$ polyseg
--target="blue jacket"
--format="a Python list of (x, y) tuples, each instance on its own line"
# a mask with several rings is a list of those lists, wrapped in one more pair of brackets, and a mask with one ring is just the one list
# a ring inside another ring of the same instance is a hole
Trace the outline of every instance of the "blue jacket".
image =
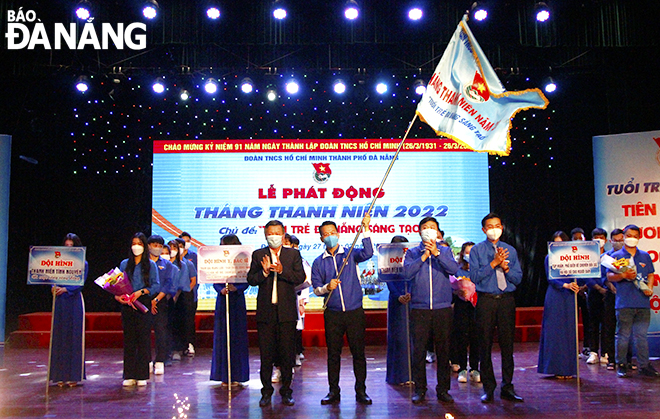
[[(351, 259), (342, 272), (340, 279), (341, 282), (328, 299), (329, 293), (325, 294), (326, 304), (327, 309), (334, 311), (348, 311), (357, 309), (362, 307), (363, 294), (361, 284), (357, 274), (357, 267), (358, 263), (368, 260), (373, 256), (373, 246), (370, 238), (362, 238), (363, 249), (354, 249), (351, 255)], [(342, 265), (347, 252), (340, 245), (333, 257), (327, 250), (314, 261), (312, 267), (312, 285), (317, 295), (323, 295), (320, 290), (333, 279), (337, 277), (338, 272)]]
[(160, 258), (156, 261), (159, 271), (159, 278), (161, 286), (160, 292), (162, 292), (173, 297), (177, 291), (176, 281), (178, 274), (178, 268), (173, 264), (170, 261)]
[(497, 277), (494, 269), (490, 265), (494, 258), (495, 252), (494, 247), (492, 242), (485, 240), (472, 247), (469, 258), (471, 280), (475, 285), (477, 292), (493, 294), (498, 294), (514, 292), (522, 280), (522, 271), (515, 248), (507, 243), (500, 241), (497, 242), (497, 246), (509, 250), (509, 272), (504, 274), (508, 285), (503, 292), (497, 287)]
[[(630, 308), (650, 309), (650, 297), (648, 297), (632, 282), (624, 279), (618, 282), (613, 282), (616, 288), (615, 309)], [(636, 279), (648, 283), (648, 275), (654, 272), (653, 262), (649, 254), (638, 248), (633, 259), (635, 264), (637, 275)], [(629, 259), (631, 256), (625, 247), (620, 250), (612, 253), (611, 258), (618, 259), (624, 258)]]
[[(160, 289), (159, 274), (158, 269), (155, 262), (147, 258), (147, 260), (150, 265), (149, 278), (150, 286), (145, 288), (145, 283), (142, 277), (142, 264), (144, 261), (134, 267), (133, 272), (128, 272), (132, 287), (134, 292), (144, 288), (149, 289), (150, 298), (152, 298), (159, 293)], [(125, 271), (128, 263), (128, 259), (124, 259), (120, 264), (119, 270)]]
[(446, 308), (451, 306), (453, 292), (448, 276), (454, 274), (460, 269), (450, 249), (436, 244), (440, 253), (436, 256), (431, 255), (426, 261), (422, 262), (421, 258), (425, 251), (423, 241), (418, 247), (409, 248), (405, 255), (404, 264), (404, 277), (411, 279), (411, 308), (429, 310)]

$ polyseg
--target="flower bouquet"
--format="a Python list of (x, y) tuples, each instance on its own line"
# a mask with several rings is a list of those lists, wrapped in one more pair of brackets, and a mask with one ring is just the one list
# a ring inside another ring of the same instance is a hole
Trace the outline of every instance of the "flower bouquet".
[[(636, 266), (633, 259), (619, 258), (621, 259), (615, 259), (605, 254), (601, 259), (601, 264), (610, 270), (614, 272), (619, 274), (624, 273), (628, 271), (636, 272)], [(635, 279), (630, 280), (634, 283), (637, 288), (643, 292), (649, 291), (650, 290), (646, 282), (636, 276)]]
[(458, 295), (462, 300), (470, 302), (474, 306), (476, 306), (477, 300), (476, 288), (473, 282), (469, 278), (464, 276), (456, 277), (452, 275), (449, 279), (451, 283), (452, 289), (456, 290), (461, 291)]
[(125, 296), (125, 299), (129, 301), (129, 305), (135, 309), (147, 313), (149, 309), (137, 300), (130, 301), (130, 296), (134, 293), (128, 274), (119, 270), (118, 268), (114, 268), (114, 269), (96, 279), (94, 282), (108, 292), (116, 296)]

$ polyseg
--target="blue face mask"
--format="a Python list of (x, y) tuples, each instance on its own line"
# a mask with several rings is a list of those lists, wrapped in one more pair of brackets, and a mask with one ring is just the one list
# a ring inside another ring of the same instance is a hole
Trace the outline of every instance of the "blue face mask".
[(326, 236), (323, 240), (324, 243), (328, 249), (332, 249), (333, 248), (337, 245), (338, 241), (338, 236), (332, 235), (328, 236)]

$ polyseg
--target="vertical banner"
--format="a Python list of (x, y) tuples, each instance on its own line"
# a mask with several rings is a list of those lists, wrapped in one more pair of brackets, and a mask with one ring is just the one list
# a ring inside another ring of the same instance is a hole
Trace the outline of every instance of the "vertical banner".
[(5, 334), (6, 304), (7, 276), (8, 235), (8, 221), (9, 207), (10, 185), (10, 167), (11, 145), (11, 136), (5, 135), (0, 135), (0, 365), (3, 365)]
[[(639, 248), (649, 253), (653, 261), (656, 274), (660, 273), (659, 253), (660, 249), (660, 215), (658, 211), (660, 200), (660, 131), (645, 132), (593, 137), (593, 144), (596, 216), (597, 226), (605, 229), (609, 232), (615, 228), (623, 228), (629, 224), (636, 224), (641, 230)], [(651, 298), (651, 322), (648, 336), (651, 356), (660, 356), (660, 286), (656, 283), (654, 294)]]

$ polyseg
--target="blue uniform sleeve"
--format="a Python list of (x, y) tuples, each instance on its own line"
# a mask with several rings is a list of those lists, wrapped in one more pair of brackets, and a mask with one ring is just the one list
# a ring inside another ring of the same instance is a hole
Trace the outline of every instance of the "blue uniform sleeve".
[(424, 262), (421, 261), (421, 257), (423, 253), (419, 248), (409, 248), (405, 255), (404, 260), (403, 274), (406, 279), (413, 280), (421, 268)]
[(449, 275), (453, 275), (458, 271), (459, 267), (458, 263), (456, 261), (450, 248), (442, 246), (438, 246), (439, 254), (437, 257), (435, 256), (430, 256), (432, 262), (436, 268), (439, 268), (445, 272)]
[(484, 282), (490, 278), (490, 276), (494, 274), (494, 269), (490, 266), (490, 262), (485, 254), (482, 254), (482, 247), (477, 244), (472, 248), (469, 256), (470, 274), (471, 281), (476, 284)]
[(321, 264), (322, 258), (320, 257), (314, 261), (312, 265), (311, 276), (312, 285), (314, 289), (322, 287), (327, 283), (331, 281), (325, 281), (325, 276), (321, 268)]
[(352, 254), (354, 262), (359, 263), (371, 259), (373, 255), (373, 247), (372, 243), (371, 238), (363, 238), (362, 242), (363, 248), (358, 250)]
[(518, 257), (517, 252), (514, 247), (509, 247), (509, 271), (505, 275), (507, 281), (517, 286), (522, 282), (522, 271)]
[(150, 285), (147, 289), (152, 297), (156, 295), (160, 292), (159, 270), (155, 262), (149, 259), (150, 265), (150, 270), (149, 274), (150, 278), (149, 279)]

